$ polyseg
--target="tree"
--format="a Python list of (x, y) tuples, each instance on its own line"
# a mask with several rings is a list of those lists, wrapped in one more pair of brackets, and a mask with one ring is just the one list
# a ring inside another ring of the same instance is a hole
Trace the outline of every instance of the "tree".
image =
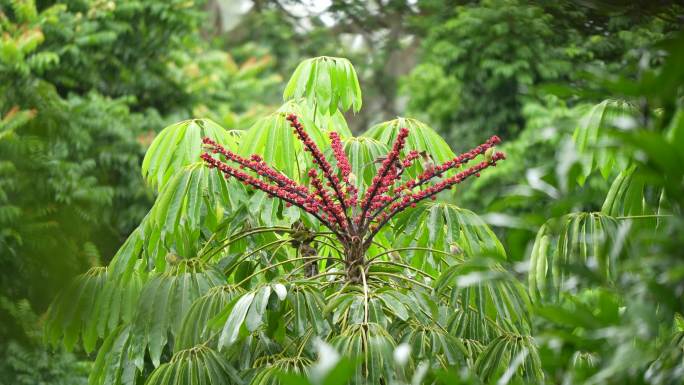
[(388, 383), (434, 375), (444, 368), (458, 366), (485, 381), (503, 375), (537, 383), (543, 379), (536, 346), (530, 334), (529, 298), (520, 283), (506, 269), (506, 254), (493, 232), (473, 213), (442, 200), (425, 203), (426, 198), (446, 197), (444, 190), (502, 161), (503, 154), (492, 149), (497, 137), (457, 157), (429, 126), (415, 120), (402, 118), (374, 126), (360, 137), (352, 137), (341, 111), (361, 108), (361, 93), (353, 66), (345, 59), (323, 57), (306, 60), (297, 67), (284, 92), (285, 105), (244, 132), (226, 130), (209, 120), (187, 120), (165, 128), (154, 140), (143, 161), (143, 176), (159, 193), (154, 206), (106, 267), (93, 268), (68, 287), (52, 304), (46, 330), (49, 341), (72, 348), (79, 340), (87, 352), (99, 349), (90, 384), (131, 384), (145, 376), (147, 384), (234, 383), (280, 383), (296, 373), (306, 373), (316, 383), (315, 353), (329, 344), (353, 363), (346, 366), (353, 383)]
[[(667, 31), (678, 30), (680, 23), (670, 17), (657, 18), (650, 14), (622, 13), (613, 9), (597, 9), (586, 7), (591, 1), (578, 5), (572, 2), (523, 2), (515, 0), (487, 0), (457, 5), (446, 11), (441, 3), (423, 2), (422, 5), (427, 15), (422, 22), (424, 39), (420, 63), (404, 81), (403, 92), (409, 99), (408, 110), (435, 125), (453, 145), (460, 149), (469, 147), (476, 142), (474, 136), (482, 130), (509, 139), (515, 139), (526, 126), (525, 105), (542, 102), (551, 84), (567, 89), (562, 98), (571, 108), (576, 101), (597, 102), (601, 100), (600, 93), (590, 98), (577, 98), (576, 90), (587, 83), (587, 73), (621, 71), (635, 56), (639, 56), (640, 48), (662, 38)], [(677, 6), (665, 7), (665, 12), (653, 10), (657, 14), (678, 12)]]

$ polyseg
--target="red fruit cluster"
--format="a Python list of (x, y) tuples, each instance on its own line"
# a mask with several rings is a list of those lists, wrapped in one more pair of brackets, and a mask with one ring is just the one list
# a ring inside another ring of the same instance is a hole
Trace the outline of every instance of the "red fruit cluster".
[(483, 144), (439, 165), (426, 167), (418, 177), (401, 183), (403, 174), (421, 154), (416, 151), (409, 151), (402, 160), (401, 156), (410, 130), (406, 128), (400, 128), (391, 150), (383, 160), (377, 173), (359, 204), (357, 187), (352, 179), (352, 169), (338, 133), (330, 132), (331, 149), (336, 162), (337, 170), (333, 168), (322, 152), (306, 132), (295, 114), (291, 114), (286, 117), (305, 150), (311, 154), (314, 165), (322, 174), (322, 178), (314, 167), (307, 173), (313, 191), (270, 167), (257, 155), (253, 155), (248, 159), (231, 152), (209, 138), (202, 139), (212, 153), (222, 155), (226, 160), (237, 164), (237, 168), (228, 165), (206, 152), (201, 156), (208, 166), (222, 171), (226, 178), (232, 177), (247, 185), (266, 192), (269, 196), (281, 199), (289, 206), (294, 205), (313, 215), (339, 237), (344, 242), (354, 239), (362, 239), (365, 245), (369, 245), (376, 233), (394, 216), (408, 207), (415, 207), (417, 203), (428, 198), (435, 199), (436, 194), (461, 182), (473, 175), (478, 176), (482, 170), (506, 158), (502, 152), (494, 152), (489, 158), (454, 175), (445, 178), (430, 186), (425, 186), (429, 181), (441, 178), (450, 170), (458, 168), (486, 152), (501, 140), (495, 135)]
[(344, 184), (346, 197), (345, 202), (347, 207), (355, 207), (357, 204), (358, 194), (358, 190), (353, 181), (350, 181), (351, 170), (351, 165), (344, 151), (341, 140), (337, 132), (331, 131), (329, 135), (332, 150), (337, 163), (337, 167), (341, 173)]

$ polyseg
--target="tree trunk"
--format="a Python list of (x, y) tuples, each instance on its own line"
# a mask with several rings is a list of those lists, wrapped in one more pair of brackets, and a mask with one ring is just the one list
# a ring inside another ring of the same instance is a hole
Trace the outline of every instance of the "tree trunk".
[(361, 273), (361, 269), (365, 269), (366, 262), (365, 257), (366, 250), (361, 239), (355, 236), (350, 243), (345, 248), (345, 254), (347, 270), (347, 277), (350, 282), (355, 283), (360, 283), (363, 281)]

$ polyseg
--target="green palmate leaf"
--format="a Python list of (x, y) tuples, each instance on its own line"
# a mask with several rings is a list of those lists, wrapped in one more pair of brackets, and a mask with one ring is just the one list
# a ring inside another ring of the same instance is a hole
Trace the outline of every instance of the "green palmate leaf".
[(528, 280), (530, 294), (536, 299), (557, 297), (559, 288), (572, 271), (588, 271), (594, 273), (596, 279), (609, 280), (613, 277), (616, 260), (616, 251), (622, 247), (621, 243), (625, 241), (619, 234), (617, 220), (610, 216), (600, 213), (589, 213), (581, 212), (566, 215), (557, 221), (551, 220), (539, 229), (530, 257), (530, 272)]
[[(502, 245), (492, 230), (474, 213), (451, 204), (430, 202), (422, 204), (399, 215), (396, 220), (394, 231), (396, 239), (395, 248), (417, 248), (417, 250), (407, 250), (401, 253), (409, 259), (411, 265), (430, 272), (435, 272), (441, 262), (451, 265), (465, 258), (482, 255), (505, 259), (506, 255)], [(441, 251), (441, 253), (418, 249), (427, 248)]]
[[(220, 350), (229, 349), (234, 346), (237, 342), (249, 334), (261, 329), (267, 323), (267, 307), (271, 301), (281, 301), (285, 300), (287, 293), (283, 285), (278, 283), (276, 284), (262, 286), (254, 290), (237, 297), (233, 294), (231, 294), (233, 298), (229, 301), (222, 299), (225, 304), (219, 311), (215, 312), (215, 316), (209, 320), (209, 326), (215, 333), (219, 335), (217, 344)], [(204, 333), (210, 333), (212, 330), (207, 329)]]
[(294, 358), (286, 358), (275, 360), (275, 362), (259, 367), (255, 369), (256, 373), (249, 385), (300, 385), (309, 385), (311, 384), (305, 376), (308, 373), (311, 360), (304, 357), (298, 357)]
[(344, 356), (359, 360), (360, 364), (356, 369), (352, 378), (352, 384), (370, 384), (393, 383), (396, 375), (393, 364), (393, 353), (396, 343), (387, 330), (375, 323), (351, 325), (331, 340), (331, 344)]
[(139, 270), (125, 279), (116, 280), (111, 278), (106, 268), (97, 267), (79, 277), (57, 297), (48, 312), (48, 320), (46, 324), (46, 337), (54, 345), (63, 337), (63, 342), (67, 349), (72, 349), (80, 335), (86, 352), (92, 352), (98, 340), (105, 337), (122, 322), (129, 322), (132, 318), (144, 279)]
[(225, 358), (213, 350), (203, 345), (200, 345), (195, 347), (177, 352), (172, 358), (171, 361), (160, 366), (152, 372), (145, 383), (147, 385), (213, 385), (236, 384), (243, 384), (244, 382), (240, 377), (236, 369), (233, 368)]
[(144, 346), (136, 345), (133, 341), (130, 324), (127, 326), (121, 326), (107, 337), (100, 348), (89, 377), (89, 385), (135, 385), (144, 367)]
[(582, 161), (582, 172), (579, 177), (578, 181), (581, 185), (593, 171), (599, 170), (604, 178), (608, 178), (616, 165), (621, 169), (624, 165), (624, 159), (619, 158), (615, 150), (607, 145), (607, 131), (629, 119), (632, 119), (635, 114), (635, 108), (626, 102), (614, 100), (606, 100), (592, 108), (583, 118), (572, 135), (577, 149), (583, 156)]
[(142, 174), (148, 184), (160, 191), (176, 172), (187, 165), (197, 162), (202, 152), (202, 137), (209, 137), (226, 147), (234, 150), (237, 146), (237, 140), (235, 136), (212, 121), (207, 119), (193, 119), (180, 122), (167, 127), (157, 135), (147, 151), (142, 166)]
[(303, 180), (309, 168), (313, 166), (309, 156), (305, 154), (301, 142), (293, 135), (290, 123), (285, 119), (288, 113), (296, 113), (300, 119), (306, 131), (318, 146), (322, 148), (329, 142), (325, 132), (316, 125), (310, 117), (311, 115), (308, 108), (292, 101), (285, 104), (276, 112), (265, 118), (259, 120), (243, 135), (238, 153), (244, 156), (255, 154), (261, 155), (266, 163), (293, 179), (299, 181)]
[(348, 59), (323, 56), (306, 60), (299, 64), (289, 81), (283, 93), (284, 100), (305, 98), (310, 105), (331, 115), (339, 108), (345, 111), (351, 108), (356, 112), (360, 110), (362, 102), (361, 91), (356, 73)]
[(225, 278), (213, 266), (209, 266), (198, 260), (182, 260), (168, 272), (152, 276), (143, 288), (135, 318), (132, 331), (135, 343), (139, 346), (146, 346), (149, 350), (150, 356), (154, 365), (158, 367), (162, 350), (167, 345), (169, 333), (176, 338), (179, 334), (183, 319), (193, 302), (208, 291), (211, 287), (218, 286), (225, 282)]
[(103, 267), (95, 267), (72, 282), (55, 300), (48, 313), (48, 321), (46, 325), (46, 336), (53, 345), (57, 344), (62, 336), (65, 347), (71, 351), (82, 334), (84, 347), (88, 352), (92, 351), (98, 334), (91, 332), (97, 324), (91, 317), (96, 310), (95, 306), (98, 298), (98, 293), (102, 291), (105, 285), (107, 269)]
[(376, 174), (381, 162), (377, 161), (387, 154), (388, 150), (387, 146), (374, 139), (363, 137), (350, 137), (344, 141), (344, 149), (349, 159), (352, 168), (352, 172), (356, 178), (356, 184), (360, 195), (365, 192), (366, 186), (370, 185), (373, 178)]
[(436, 361), (445, 368), (456, 366), (462, 367), (466, 365), (468, 361), (475, 361), (470, 357), (471, 353), (466, 347), (461, 339), (449, 333), (439, 325), (434, 323), (420, 323), (406, 328), (406, 332), (402, 337), (402, 341), (408, 344), (411, 348), (411, 355), (415, 363), (425, 360)]
[[(227, 181), (218, 170), (205, 167), (200, 163), (194, 163), (181, 169), (167, 182), (147, 217), (145, 218), (143, 230), (149, 240), (147, 246), (150, 266), (154, 266), (158, 269), (163, 269), (166, 263), (164, 250), (182, 258), (191, 258), (196, 256), (202, 228), (215, 231), (225, 212), (236, 212), (246, 201), (246, 194), (242, 185), (234, 181)], [(159, 249), (154, 247), (154, 241), (163, 247)]]
[(313, 285), (293, 285), (288, 292), (288, 296), (287, 300), (293, 312), (294, 319), (293, 330), (297, 336), (302, 336), (312, 330), (315, 335), (322, 335), (329, 330), (329, 324), (323, 317), (324, 301), (323, 296), (319, 289)]
[[(450, 326), (458, 337), (487, 341), (493, 329), (500, 330), (507, 330), (518, 333), (528, 333), (530, 322), (529, 318), (530, 306), (529, 298), (523, 286), (513, 277), (496, 261), (485, 259), (474, 259), (449, 268), (436, 280), (434, 287), (437, 292), (448, 295), (453, 306), (457, 306), (459, 310), (454, 315)], [(470, 325), (469, 322), (478, 322), (482, 325)], [(472, 334), (479, 331), (483, 334)]]
[[(612, 183), (601, 209), (601, 213), (615, 217), (622, 216), (648, 215), (657, 213), (658, 205), (659, 201), (653, 205), (649, 205), (649, 200), (646, 194), (655, 192), (650, 190), (646, 178), (638, 172), (636, 166), (631, 166), (626, 169), (621, 171)], [(650, 201), (660, 198), (661, 194), (653, 194), (657, 197), (651, 197)]]
[(57, 297), (49, 308), (45, 331), (47, 340), (54, 345), (62, 338), (66, 347), (71, 349), (81, 336), (83, 346), (86, 352), (91, 352), (99, 339), (107, 336), (123, 322), (130, 322), (134, 314), (143, 283), (146, 279), (146, 271), (138, 258), (143, 248), (139, 230), (135, 230), (114, 257), (109, 267), (97, 267), (78, 277), (61, 293)]
[(205, 343), (217, 334), (209, 326), (209, 322), (213, 319), (234, 300), (237, 295), (241, 293), (241, 289), (231, 286), (224, 285), (211, 288), (205, 295), (195, 300), (185, 316), (174, 347), (175, 351), (187, 349), (200, 344)]
[[(406, 140), (405, 151), (415, 150), (420, 152), (424, 151), (432, 156), (434, 162), (440, 163), (452, 159), (455, 155), (449, 146), (436, 131), (424, 123), (414, 119), (401, 117), (390, 121), (383, 122), (371, 127), (363, 136), (371, 137), (388, 146), (392, 145), (398, 133), (400, 128), (408, 128), (410, 133)], [(419, 164), (415, 167), (420, 167), (420, 161)]]
[(531, 337), (527, 336), (513, 335), (507, 334), (498, 337), (491, 341), (487, 347), (480, 355), (475, 365), (477, 371), (485, 382), (488, 381), (494, 377), (498, 377), (498, 383), (508, 383), (511, 378), (515, 377), (524, 379), (525, 383), (543, 383), (544, 376), (542, 371), (541, 362), (536, 345)]

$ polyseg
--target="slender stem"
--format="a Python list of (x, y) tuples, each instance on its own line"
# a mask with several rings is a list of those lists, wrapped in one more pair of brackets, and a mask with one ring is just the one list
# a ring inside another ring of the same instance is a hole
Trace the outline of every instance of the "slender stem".
[(367, 324), (368, 322), (368, 292), (368, 288), (365, 275), (365, 270), (363, 266), (359, 266), (362, 278), (364, 293), (364, 323)]
[[(272, 233), (280, 232), (295, 232), (295, 230), (290, 228), (284, 227), (257, 227), (240, 233), (234, 238), (232, 238), (232, 235), (217, 242), (223, 244), (215, 248), (211, 248), (207, 250), (207, 252), (211, 250), (214, 252), (207, 257), (212, 257), (222, 249), (234, 242), (238, 240), (254, 234), (262, 233), (267, 232), (274, 232)], [(201, 257), (205, 256), (202, 251), (206, 248), (206, 243), (205, 246), (199, 253)]]
[(316, 240), (315, 239), (311, 241), (313, 242), (320, 243), (332, 248), (340, 255), (344, 255), (344, 252), (340, 249), (332, 244), (324, 241)]
[(348, 286), (350, 282), (346, 280), (345, 280), (343, 285), (339, 290), (332, 294), (328, 296), (326, 296), (326, 300), (327, 299), (333, 298), (332, 297), (337, 295), (342, 292)]
[[(318, 261), (323, 259), (327, 259), (327, 257), (318, 257), (315, 259), (311, 259), (309, 260), (305, 263), (300, 266), (298, 266), (287, 274), (284, 279), (286, 280), (293, 276), (295, 272), (299, 271), (305, 267), (307, 262), (308, 263), (313, 262), (318, 262)], [(327, 275), (327, 273), (322, 273), (306, 278), (308, 279), (312, 279), (317, 278), (321, 276)], [(336, 260), (332, 263), (334, 264), (341, 263), (343, 262), (340, 260)], [(327, 272), (331, 274), (334, 273), (338, 273), (336, 272)]]
[[(290, 263), (294, 261), (306, 259), (311, 261), (311, 257), (297, 257), (293, 258), (273, 264), (257, 271), (251, 274), (239, 282), (234, 285), (239, 286), (248, 281), (255, 276), (272, 269), (285, 264)], [(315, 260), (326, 259), (331, 257), (320, 257), (313, 259)]]
[(423, 247), (404, 247), (402, 248), (397, 248), (388, 250), (384, 252), (378, 254), (370, 258), (369, 261), (370, 262), (384, 255), (390, 254), (390, 253), (399, 251), (412, 250), (416, 250), (427, 251), (440, 254), (447, 255), (451, 255), (451, 253), (431, 248)]
[[(332, 271), (330, 272), (326, 272), (317, 274), (311, 277), (308, 277), (307, 280), (310, 280), (320, 278), (325, 276), (338, 275), (345, 275), (347, 274), (341, 271)], [(336, 261), (336, 263), (339, 263), (339, 261)], [(287, 279), (289, 276), (289, 275), (285, 278)], [(302, 267), (298, 267), (298, 269), (300, 268)]]
[(390, 261), (379, 261), (375, 262), (369, 263), (369, 266), (375, 264), (387, 264), (405, 268), (416, 272), (424, 276), (429, 278), (434, 279), (434, 277), (428, 273), (422, 270), (406, 264)]
[(224, 274), (227, 274), (232, 268), (236, 266), (236, 262), (242, 261), (246, 259), (250, 256), (255, 254), (255, 253), (264, 249), (271, 245), (276, 244), (274, 243), (279, 243), (278, 247), (274, 248), (273, 254), (277, 253), (278, 250), (284, 245), (290, 242), (292, 240), (279, 240), (277, 241), (271, 242), (268, 244), (254, 250), (238, 258), (232, 263), (228, 266), (226, 266), (227, 270), (224, 270)]
[(424, 288), (429, 290), (433, 290), (433, 288), (428, 285), (422, 283), (413, 279), (396, 274), (387, 272), (373, 272), (372, 275), (379, 275), (392, 277), (398, 279), (407, 281), (420, 286)]
[(669, 214), (655, 214), (651, 215), (644, 215), (626, 216), (622, 216), (614, 217), (614, 218), (619, 220), (632, 219), (642, 219), (655, 218), (668, 217), (672, 217), (675, 215)]

